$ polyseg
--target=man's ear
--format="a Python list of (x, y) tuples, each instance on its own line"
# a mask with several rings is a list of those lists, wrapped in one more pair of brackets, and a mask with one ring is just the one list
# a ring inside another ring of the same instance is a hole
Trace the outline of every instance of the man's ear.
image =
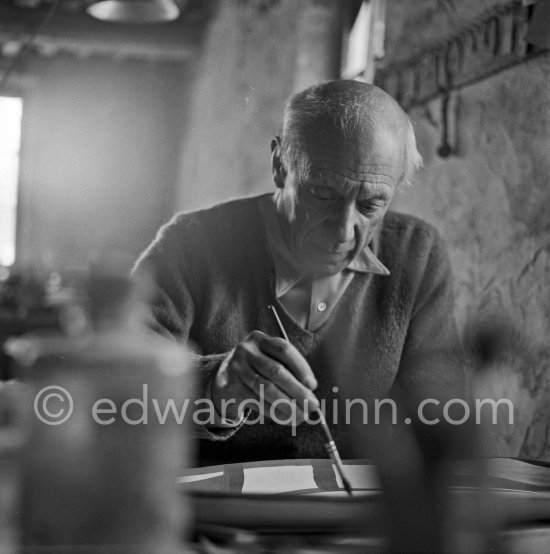
[(278, 135), (271, 142), (271, 155), (272, 171), (274, 182), (277, 188), (284, 188), (286, 180), (286, 170), (282, 161), (281, 152), (281, 139)]

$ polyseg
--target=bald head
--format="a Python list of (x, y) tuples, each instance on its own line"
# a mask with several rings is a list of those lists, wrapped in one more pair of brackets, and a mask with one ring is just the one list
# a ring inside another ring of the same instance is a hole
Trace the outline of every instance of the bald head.
[(282, 159), (286, 166), (294, 169), (300, 173), (307, 171), (305, 164), (312, 151), (325, 149), (332, 143), (344, 143), (355, 149), (359, 158), (376, 144), (384, 143), (388, 148), (399, 149), (401, 153), (402, 165), (400, 183), (407, 182), (412, 174), (421, 164), (421, 158), (417, 151), (415, 137), (409, 118), (393, 98), (376, 86), (352, 80), (335, 80), (311, 87), (291, 97), (286, 105), (282, 138)]

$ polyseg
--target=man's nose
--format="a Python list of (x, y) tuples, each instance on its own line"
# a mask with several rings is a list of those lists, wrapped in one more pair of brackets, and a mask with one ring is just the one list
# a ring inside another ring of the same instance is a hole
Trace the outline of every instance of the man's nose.
[(355, 236), (356, 216), (356, 212), (354, 204), (347, 204), (340, 207), (334, 218), (334, 240), (339, 243), (350, 243), (354, 242)]

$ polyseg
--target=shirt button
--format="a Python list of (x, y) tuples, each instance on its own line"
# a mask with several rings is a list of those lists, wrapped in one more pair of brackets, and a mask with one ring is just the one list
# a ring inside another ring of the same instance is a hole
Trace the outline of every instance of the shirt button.
[(325, 311), (327, 307), (326, 303), (322, 302), (321, 302), (317, 304), (317, 309), (319, 312), (323, 312)]

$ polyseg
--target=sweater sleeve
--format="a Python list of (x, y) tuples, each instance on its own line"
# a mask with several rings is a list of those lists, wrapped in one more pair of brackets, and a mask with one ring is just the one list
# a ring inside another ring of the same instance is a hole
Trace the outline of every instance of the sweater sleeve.
[(407, 333), (396, 382), (399, 387), (418, 399), (434, 398), (442, 403), (452, 398), (464, 399), (466, 394), (465, 363), (455, 324), (454, 313), (453, 279), (449, 260), (443, 241), (434, 229), (430, 232), (422, 231), (424, 246), (422, 250), (427, 252), (423, 274), (420, 278)]
[(428, 459), (438, 459), (442, 457), (471, 457), (474, 434), (471, 421), (467, 418), (458, 423), (466, 415), (472, 413), (469, 406), (470, 396), (467, 389), (465, 357), (459, 340), (454, 317), (453, 279), (450, 264), (444, 244), (438, 234), (434, 230), (424, 235), (429, 248), (423, 274), (420, 279), (395, 385), (395, 392), (413, 422), (412, 426), (419, 444)]
[[(198, 273), (200, 264), (197, 258), (197, 253), (200, 249), (198, 224), (192, 220), (180, 215), (162, 228), (153, 242), (139, 258), (132, 271), (133, 278), (153, 279), (153, 285), (149, 301), (150, 312), (148, 326), (156, 333), (168, 340), (184, 344), (191, 352), (191, 357), (198, 374), (196, 390), (199, 399), (208, 401), (211, 382), (220, 366), (229, 354), (229, 352), (207, 355), (193, 353), (194, 346), (190, 340), (191, 330), (197, 314), (200, 293)], [(213, 413), (213, 424), (197, 424), (194, 419), (193, 428), (197, 437), (212, 440), (225, 440), (233, 435), (244, 422), (231, 426), (226, 425), (216, 426), (221, 419), (218, 415)]]

